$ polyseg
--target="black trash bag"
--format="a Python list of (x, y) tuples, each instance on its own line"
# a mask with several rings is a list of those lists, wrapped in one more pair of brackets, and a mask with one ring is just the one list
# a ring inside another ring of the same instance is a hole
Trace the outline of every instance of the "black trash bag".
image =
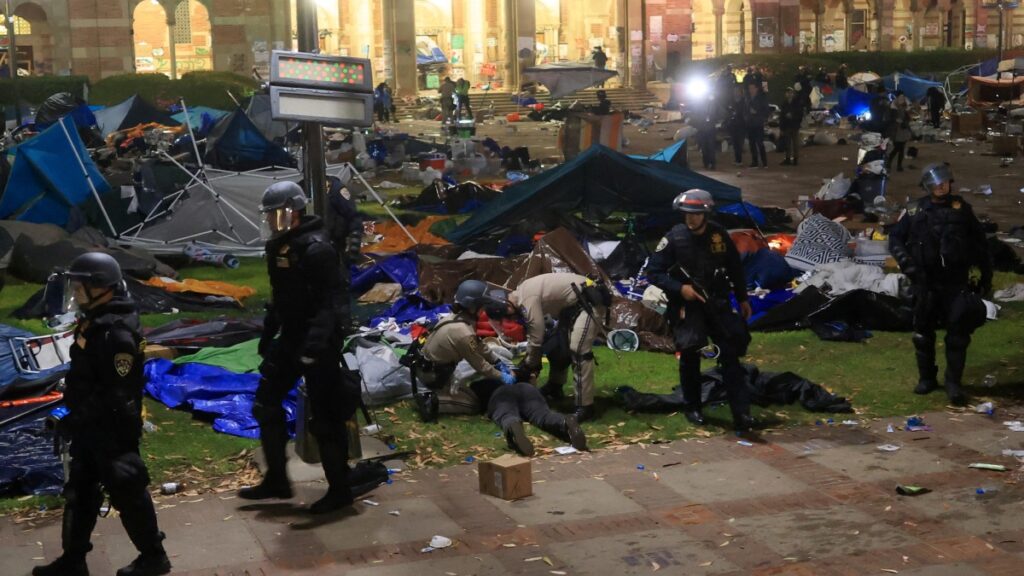
[(873, 336), (870, 331), (854, 327), (847, 323), (842, 321), (831, 321), (829, 322), (816, 322), (811, 324), (810, 328), (822, 341), (848, 342), (864, 342)]
[(377, 487), (387, 482), (389, 475), (387, 467), (377, 459), (373, 461), (361, 461), (352, 468), (349, 478), (353, 498), (358, 498), (370, 492)]
[[(62, 461), (54, 452), (54, 443), (53, 432), (45, 427), (45, 422), (50, 410), (46, 409), (7, 425), (0, 433), (0, 496), (41, 495), (55, 495), (60, 493), (64, 482)], [(31, 409), (20, 408), (0, 411), (0, 421), (9, 418), (11, 411), (31, 411)]]
[[(852, 405), (843, 397), (834, 395), (822, 387), (791, 372), (777, 373), (761, 373), (754, 365), (744, 364), (746, 383), (751, 395), (751, 402), (759, 406), (778, 405), (788, 405), (798, 402), (806, 409), (813, 412), (844, 413), (853, 412)], [(642, 393), (627, 385), (616, 389), (616, 395), (626, 410), (637, 412), (673, 412), (684, 409), (681, 387), (675, 386), (669, 394)], [(702, 373), (702, 404), (707, 405), (726, 403), (727, 397), (720, 369), (716, 367)]]
[(645, 245), (637, 240), (623, 240), (604, 261), (600, 263), (601, 268), (613, 279), (633, 278), (637, 276), (650, 254)]

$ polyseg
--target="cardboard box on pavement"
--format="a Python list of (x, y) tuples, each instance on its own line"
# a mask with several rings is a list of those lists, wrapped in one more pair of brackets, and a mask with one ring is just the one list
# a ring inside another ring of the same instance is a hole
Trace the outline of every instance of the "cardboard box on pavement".
[(1021, 139), (1019, 136), (1002, 135), (996, 135), (991, 138), (993, 154), (1010, 157), (1016, 156), (1020, 147)]
[(531, 461), (527, 458), (507, 454), (490, 461), (480, 461), (478, 465), (479, 484), (481, 493), (507, 500), (515, 500), (532, 495), (532, 474)]

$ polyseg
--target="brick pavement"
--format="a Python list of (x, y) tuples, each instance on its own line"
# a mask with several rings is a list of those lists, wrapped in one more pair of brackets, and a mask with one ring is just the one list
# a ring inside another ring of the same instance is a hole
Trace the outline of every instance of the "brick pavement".
[[(858, 426), (815, 426), (770, 433), (762, 444), (741, 447), (732, 436), (597, 451), (591, 454), (533, 459), (535, 496), (512, 503), (478, 494), (475, 465), (404, 473), (372, 494), (378, 506), (357, 503), (355, 511), (328, 518), (310, 518), (300, 509), (325, 489), (320, 481), (301, 482), (293, 501), (251, 504), (228, 495), (158, 497), (159, 514), (177, 575), (351, 574), (361, 576), (612, 574), (819, 575), (875, 574), (952, 575), (1024, 574), (1024, 490), (1011, 483), (1016, 474), (967, 469), (971, 462), (1001, 463), (1016, 471), (1019, 463), (1000, 454), (1004, 448), (1022, 449), (1024, 433), (1009, 432), (1000, 422), (1013, 416), (937, 413), (924, 415), (931, 432), (885, 432), (889, 419)], [(60, 553), (58, 521), (28, 529), (0, 520), (0, 565), (4, 574), (28, 574), (31, 566)], [(94, 574), (110, 574), (136, 554), (115, 518), (100, 519), (89, 564)], [(427, 554), (420, 551), (435, 533), (453, 538), (455, 546)], [(896, 495), (895, 484), (925, 485), (934, 492), (913, 498)], [(974, 493), (977, 486), (1000, 489), (981, 501)], [(875, 447), (886, 442), (902, 446), (898, 452), (881, 452)]]

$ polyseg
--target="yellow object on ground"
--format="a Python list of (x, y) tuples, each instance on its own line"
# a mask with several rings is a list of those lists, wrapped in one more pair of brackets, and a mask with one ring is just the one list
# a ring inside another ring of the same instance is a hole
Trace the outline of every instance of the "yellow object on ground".
[(167, 290), (171, 292), (189, 292), (234, 298), (240, 302), (244, 299), (257, 293), (254, 288), (217, 281), (207, 281), (192, 279), (187, 279), (180, 281), (165, 277), (155, 276), (145, 282), (145, 284)]

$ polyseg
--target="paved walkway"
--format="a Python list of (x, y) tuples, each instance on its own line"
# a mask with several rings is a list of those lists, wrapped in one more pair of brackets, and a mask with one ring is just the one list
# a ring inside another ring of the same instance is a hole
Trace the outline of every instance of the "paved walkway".
[[(296, 507), (316, 499), (325, 489), (320, 482), (300, 482), (294, 501), (248, 506), (230, 494), (159, 498), (159, 513), (176, 574), (256, 575), (289, 574), (411, 575), (575, 574), (914, 574), (955, 575), (1024, 574), (1024, 488), (1014, 485), (1019, 464), (1001, 451), (1024, 448), (1024, 432), (1011, 432), (1001, 423), (1012, 415), (924, 414), (930, 432), (886, 432), (887, 424), (902, 425), (897, 419), (874, 422), (869, 426), (807, 426), (767, 436), (768, 443), (743, 447), (731, 436), (534, 459), (534, 496), (512, 503), (478, 494), (476, 465), (405, 473), (370, 496), (379, 506), (358, 503), (352, 514), (313, 520)], [(29, 530), (0, 520), (0, 565), (4, 574), (27, 574), (32, 565), (60, 554), (59, 522)], [(111, 574), (136, 554), (116, 519), (100, 519), (89, 562), (93, 574)], [(435, 533), (452, 538), (455, 546), (425, 554), (420, 551)], [(933, 492), (913, 498), (896, 495), (895, 484), (923, 485)], [(1000, 473), (967, 468), (971, 462), (1001, 463), (1012, 471)], [(999, 491), (983, 501), (974, 494), (977, 487), (999, 487)], [(897, 452), (879, 451), (881, 443), (901, 446)]]

